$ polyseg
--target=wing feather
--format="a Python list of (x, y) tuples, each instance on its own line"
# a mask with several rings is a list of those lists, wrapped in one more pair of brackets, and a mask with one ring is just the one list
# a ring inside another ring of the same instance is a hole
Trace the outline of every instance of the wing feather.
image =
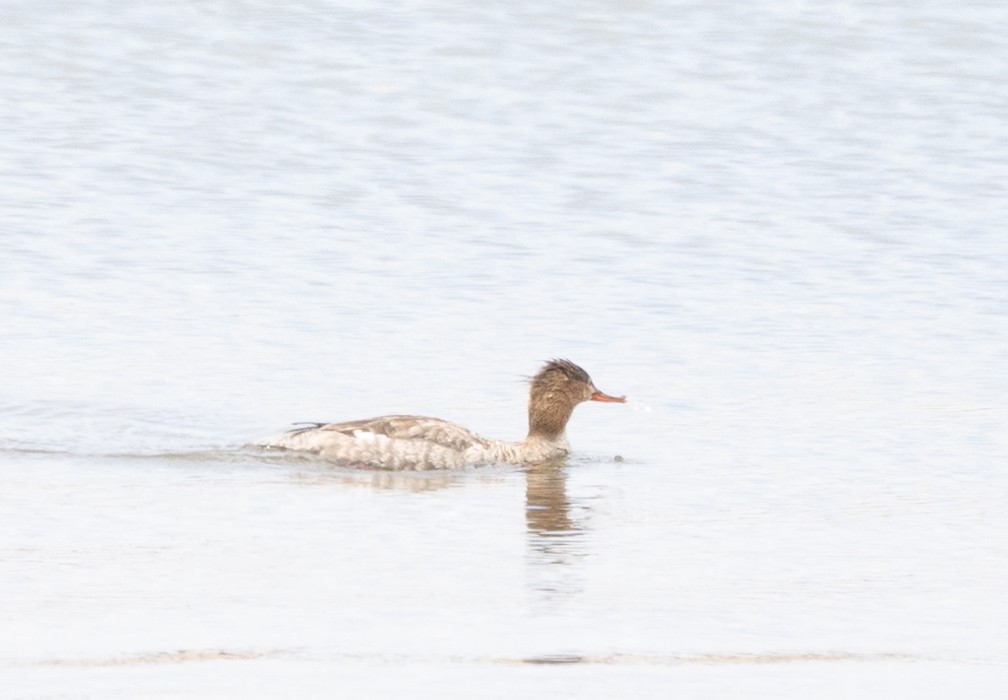
[(442, 419), (409, 415), (394, 415), (361, 420), (312, 426), (294, 431), (289, 434), (315, 430), (336, 432), (358, 438), (366, 435), (381, 436), (395, 440), (415, 440), (434, 443), (453, 450), (464, 451), (475, 444), (484, 442), (483, 438), (457, 424)]

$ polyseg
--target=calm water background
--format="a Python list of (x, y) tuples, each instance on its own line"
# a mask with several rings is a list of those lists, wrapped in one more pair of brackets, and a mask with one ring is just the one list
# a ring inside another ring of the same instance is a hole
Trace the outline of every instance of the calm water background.
[[(1008, 15), (1002, 2), (519, 2), (513, 3), (13, 2), (0, 7), (0, 697), (385, 697), (1000, 697), (1008, 680), (1008, 473), (1008, 137)], [(457, 474), (377, 474), (293, 459), (264, 459), (241, 446), (299, 420), (339, 420), (399, 411), (444, 416), (496, 438), (524, 436), (525, 377), (553, 355), (582, 363), (605, 392), (629, 394), (631, 404), (580, 406), (568, 430), (576, 452), (561, 470), (490, 467)]]

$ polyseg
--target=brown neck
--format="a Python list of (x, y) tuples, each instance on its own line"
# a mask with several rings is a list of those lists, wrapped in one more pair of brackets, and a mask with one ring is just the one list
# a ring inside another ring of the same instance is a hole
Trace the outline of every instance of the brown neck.
[(567, 423), (572, 413), (574, 406), (567, 402), (550, 402), (529, 400), (529, 437), (539, 437), (549, 439), (559, 438), (564, 432)]

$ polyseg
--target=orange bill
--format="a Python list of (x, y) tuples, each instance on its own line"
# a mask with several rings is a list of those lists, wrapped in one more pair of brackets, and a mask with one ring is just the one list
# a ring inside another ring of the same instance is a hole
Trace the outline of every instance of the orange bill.
[(623, 403), (627, 400), (625, 396), (619, 397), (610, 396), (596, 389), (591, 395), (590, 400), (604, 402), (616, 402)]

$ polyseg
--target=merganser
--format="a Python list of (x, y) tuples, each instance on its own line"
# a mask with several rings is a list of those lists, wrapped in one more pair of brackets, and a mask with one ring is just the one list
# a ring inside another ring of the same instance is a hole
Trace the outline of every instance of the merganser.
[(262, 448), (292, 450), (313, 453), (348, 465), (393, 470), (455, 469), (474, 464), (499, 462), (517, 464), (537, 463), (565, 456), (571, 451), (565, 435), (565, 428), (575, 406), (583, 401), (625, 402), (625, 397), (610, 396), (598, 390), (585, 370), (568, 360), (555, 359), (546, 363), (531, 380), (528, 410), (529, 429), (526, 439), (514, 443), (482, 437), (461, 426), (442, 419), (409, 415), (394, 415), (340, 423), (316, 423), (289, 431), (255, 446)]

